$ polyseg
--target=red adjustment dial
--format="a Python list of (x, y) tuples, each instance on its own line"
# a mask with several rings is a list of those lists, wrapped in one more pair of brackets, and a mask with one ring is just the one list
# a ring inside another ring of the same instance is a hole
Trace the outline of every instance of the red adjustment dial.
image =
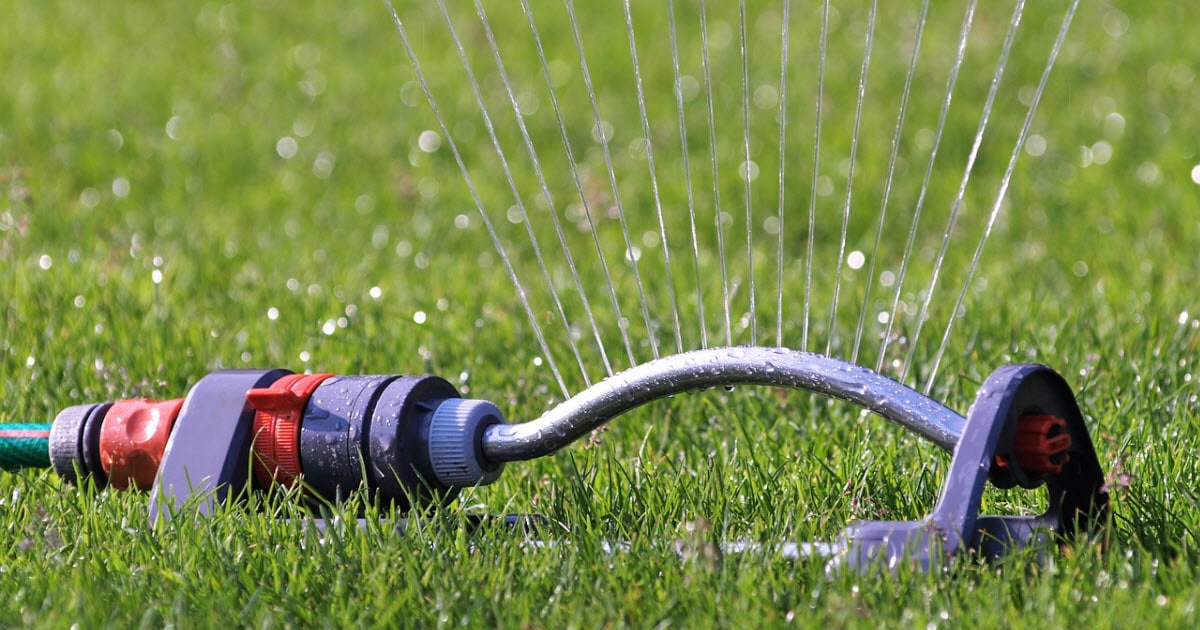
[(299, 452), (300, 427), (306, 405), (312, 394), (322, 382), (334, 376), (333, 374), (290, 374), (274, 382), (270, 387), (248, 390), (246, 397), (248, 404), (256, 411), (253, 428), (252, 465), (256, 482), (264, 489), (274, 483), (287, 486), (293, 485), (302, 473)]
[[(1072, 442), (1065, 420), (1057, 416), (1032, 414), (1019, 417), (1013, 441), (1013, 453), (1021, 470), (1032, 473), (1060, 473), (1069, 456), (1068, 450)], [(995, 463), (1003, 469), (1009, 464), (1003, 457), (998, 455)]]
[(1020, 418), (1014, 438), (1014, 451), (1019, 464), (1024, 471), (1059, 474), (1069, 457), (1067, 452), (1071, 445), (1071, 438), (1064, 418), (1048, 415), (1027, 415)]

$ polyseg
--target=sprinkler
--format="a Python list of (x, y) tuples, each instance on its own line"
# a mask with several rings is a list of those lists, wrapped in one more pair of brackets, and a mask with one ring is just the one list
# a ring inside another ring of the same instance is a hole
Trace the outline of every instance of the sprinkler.
[[(399, 512), (453, 499), (459, 490), (493, 483), (506, 463), (548, 456), (630, 409), (666, 396), (718, 386), (761, 385), (807, 390), (854, 403), (927, 439), (953, 455), (941, 497), (929, 517), (913, 522), (862, 521), (849, 526), (835, 544), (781, 546), (784, 555), (828, 555), (831, 567), (867, 568), (915, 562), (927, 570), (964, 551), (995, 559), (1008, 551), (1088, 533), (1108, 515), (1103, 475), (1082, 415), (1066, 380), (1045, 365), (1009, 365), (989, 376), (965, 418), (930, 398), (865, 368), (821, 355), (778, 348), (730, 347), (685, 352), (645, 363), (597, 383), (530, 422), (508, 424), (494, 403), (462, 398), (452, 384), (435, 376), (295, 374), (283, 369), (217, 371), (201, 379), (184, 398), (169, 401), (131, 400), (68, 407), (49, 425), (0, 425), (0, 463), (6, 468), (49, 466), (70, 483), (89, 478), (99, 485), (150, 490), (150, 520), (170, 514), (191, 497), (205, 515), (214, 503), (247, 489), (304, 482), (312, 493), (332, 502), (359, 488)], [(1049, 510), (1033, 517), (979, 515), (982, 493), (988, 483), (1000, 488), (1048, 489)], [(729, 551), (746, 550), (753, 545), (730, 543)]]

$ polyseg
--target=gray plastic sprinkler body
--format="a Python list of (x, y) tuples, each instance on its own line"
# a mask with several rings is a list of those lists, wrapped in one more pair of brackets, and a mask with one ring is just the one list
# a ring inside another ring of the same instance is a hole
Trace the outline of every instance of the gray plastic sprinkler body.
[[(301, 476), (312, 491), (331, 501), (363, 486), (382, 502), (403, 510), (415, 505), (451, 501), (460, 489), (492, 483), (507, 463), (551, 454), (625, 411), (665, 396), (711, 387), (752, 384), (807, 390), (852, 402), (906, 428), (953, 453), (950, 474), (933, 514), (917, 522), (859, 522), (848, 527), (836, 544), (781, 544), (784, 555), (831, 555), (831, 565), (863, 569), (914, 562), (927, 569), (966, 549), (990, 557), (1037, 542), (1068, 538), (1106, 520), (1107, 502), (1102, 471), (1072, 392), (1060, 375), (1041, 365), (1017, 365), (1000, 368), (986, 381), (966, 418), (903, 385), (864, 368), (819, 355), (777, 348), (735, 347), (692, 351), (649, 362), (613, 376), (587, 389), (530, 422), (506, 425), (500, 412), (490, 401), (462, 399), (450, 383), (433, 376), (348, 376), (293, 374), (285, 370), (219, 371), (204, 377), (184, 399), (162, 402), (139, 400), (70, 407), (59, 414), (46, 436), (50, 465), (71, 482), (80, 474), (114, 486), (151, 489), (151, 520), (171, 513), (190, 497), (201, 497), (200, 512), (248, 485), (294, 484)], [(1048, 488), (1050, 509), (1038, 517), (990, 517), (978, 515), (983, 489), (989, 480), (998, 487)], [(730, 552), (756, 547), (733, 542)]]

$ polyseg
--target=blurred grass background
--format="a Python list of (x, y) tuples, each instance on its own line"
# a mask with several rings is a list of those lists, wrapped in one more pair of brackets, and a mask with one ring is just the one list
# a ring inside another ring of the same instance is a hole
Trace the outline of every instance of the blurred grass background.
[[(950, 575), (826, 578), (820, 565), (753, 557), (679, 560), (664, 541), (679, 540), (702, 551), (710, 539), (830, 539), (853, 518), (918, 518), (933, 504), (946, 458), (894, 428), (814, 397), (749, 389), (680, 397), (629, 415), (592, 443), (555, 458), (512, 467), (497, 485), (468, 494), (421, 536), (400, 538), (379, 527), (320, 540), (277, 515), (301, 515), (293, 500), (148, 532), (144, 496), (75, 491), (34, 471), (0, 476), (0, 623), (7, 625), (529, 625), (533, 626), (837, 624), (1119, 625), (1137, 617), (1184, 626), (1195, 610), (1197, 503), (1196, 296), (1200, 223), (1195, 12), (1184, 3), (1083, 2), (1033, 125), (1045, 149), (1021, 157), (1003, 217), (991, 241), (932, 395), (964, 411), (986, 374), (1003, 362), (1037, 360), (1064, 372), (1075, 387), (1114, 484), (1115, 515), (1102, 548), (1082, 545), (1039, 566), (1025, 553), (997, 567), (957, 566)], [(421, 134), (438, 130), (385, 6), (268, 2), (180, 5), (132, 2), (110, 7), (0, 0), (0, 192), (0, 422), (47, 422), (65, 405), (130, 396), (175, 397), (213, 368), (273, 365), (338, 373), (433, 372), (498, 405), (515, 421), (533, 416), (561, 397), (447, 146), (422, 151)], [(865, 108), (850, 246), (894, 265), (924, 166), (919, 132), (932, 128), (962, 7), (932, 11), (903, 155), (909, 157), (880, 252), (872, 252), (873, 229), (905, 63), (901, 50), (917, 8), (884, 6)], [(582, 386), (519, 223), (509, 221), (511, 199), (435, 5), (397, 5), (487, 209), (493, 214), (571, 391)], [(614, 125), (616, 161), (661, 342), (672, 339), (661, 265), (644, 235), (656, 229), (644, 158), (631, 150), (640, 134), (620, 6), (578, 7), (599, 99)], [(1035, 84), (1062, 12), (1061, 2), (1028, 7), (986, 147), (911, 376), (922, 382), (1024, 111), (1020, 87)], [(981, 7), (918, 246), (910, 302), (915, 304), (959, 178), (1011, 5)], [(830, 41), (824, 166), (832, 192), (821, 197), (816, 261), (835, 261), (866, 3), (838, 3)], [(790, 256), (801, 257), (810, 184), (815, 4), (795, 4), (786, 234)], [(635, 14), (670, 236), (686, 228), (679, 156), (661, 7), (637, 6)], [(732, 277), (745, 282), (736, 7), (715, 6), (711, 26), (733, 38), (718, 61), (719, 152)], [(548, 49), (560, 65), (568, 129), (595, 200), (605, 200), (607, 178), (560, 7), (538, 8)], [(504, 530), (467, 534), (460, 511), (538, 512), (564, 524), (571, 547), (526, 551)], [(541, 78), (524, 17), (516, 6), (489, 2), (488, 13), (516, 81), (534, 87)], [(539, 195), (494, 71), (480, 75), (532, 220)], [(601, 233), (640, 362), (651, 357), (617, 226), (608, 218)], [(545, 96), (527, 119), (560, 203), (572, 204), (573, 187)], [(775, 210), (774, 113), (755, 104), (755, 154), (762, 170), (753, 190), (759, 219)], [(759, 343), (774, 343), (774, 235), (758, 230)], [(712, 203), (703, 111), (688, 109), (696, 198)], [(709, 343), (722, 341), (712, 229), (701, 234)], [(785, 345), (798, 346), (804, 265), (787, 261)], [(843, 356), (861, 305), (862, 276), (848, 272), (834, 353)], [(832, 271), (820, 268), (814, 289), (813, 349), (825, 348)], [(451, 6), (473, 61), (485, 66), (489, 53), (470, 6)], [(778, 5), (751, 3), (751, 26), (768, 51)], [(992, 492), (986, 509), (1022, 512), (1038, 507), (1028, 495)], [(589, 258), (579, 270), (598, 312), (606, 299), (597, 264)], [(613, 314), (599, 322), (615, 368), (626, 366)], [(675, 281), (689, 288), (686, 242), (672, 242)], [(769, 54), (750, 69), (755, 86), (779, 81)], [(698, 346), (696, 304), (684, 303), (685, 346)], [(695, 43), (695, 6), (679, 3), (681, 35)], [(599, 539), (632, 539), (631, 552), (604, 556)], [(571, 298), (569, 277), (557, 257), (554, 279)], [(584, 350), (590, 379), (603, 373), (594, 350)], [(572, 244), (587, 252), (591, 234), (571, 229)], [(533, 221), (543, 244), (555, 242), (545, 219)], [(747, 308), (746, 288), (735, 296), (735, 325)], [(873, 365), (876, 338), (861, 361)], [(867, 308), (887, 307), (882, 291)], [(751, 341), (743, 323), (733, 341)]]

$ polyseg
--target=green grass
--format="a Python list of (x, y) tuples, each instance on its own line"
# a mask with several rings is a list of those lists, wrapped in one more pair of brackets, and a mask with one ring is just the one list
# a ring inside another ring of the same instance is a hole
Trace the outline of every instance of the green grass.
[[(270, 497), (150, 529), (145, 496), (67, 487), (47, 471), (0, 474), (0, 626), (656, 626), (1120, 626), (1135, 623), (1187, 627), (1199, 602), (1200, 426), (1196, 385), (1200, 204), (1191, 171), (1200, 162), (1196, 18), (1186, 3), (1083, 2), (1033, 128), (1048, 144), (1042, 156), (1023, 155), (976, 280), (931, 394), (963, 411), (990, 370), (1008, 361), (1039, 361), (1060, 370), (1075, 388), (1113, 487), (1113, 519), (1099, 537), (1039, 562), (1028, 552), (989, 566), (960, 561), (943, 574), (826, 575), (822, 564), (748, 555), (716, 559), (705, 551), (712, 540), (827, 540), (858, 518), (916, 519), (932, 508), (949, 458), (896, 428), (820, 398), (751, 388), (678, 397), (627, 414), (589, 445), (509, 468), (500, 481), (435, 512), (417, 532), (398, 537), (386, 521), (321, 535), (305, 529), (295, 496)], [(0, 66), (0, 422), (47, 422), (65, 405), (130, 396), (175, 397), (213, 368), (264, 366), (342, 373), (436, 373), (522, 421), (563, 397), (502, 268), (447, 146), (428, 154), (416, 149), (420, 132), (437, 128), (385, 7), (261, 1), (223, 6), (128, 2), (112, 8), (0, 0)], [(583, 385), (521, 226), (504, 219), (513, 201), (435, 7), (398, 6), (487, 209), (493, 214), (569, 389)], [(922, 385), (1024, 112), (1015, 86), (1035, 85), (1062, 7), (1031, 3), (938, 293), (908, 381)], [(981, 10), (919, 239), (907, 302), (915, 306), (955, 192), (1010, 8), (987, 6)], [(602, 108), (616, 121), (615, 158), (635, 240), (656, 229), (645, 162), (627, 148), (640, 134), (620, 10), (590, 6), (585, 38)], [(884, 8), (869, 86), (849, 247), (869, 252), (905, 64), (896, 34), (912, 8)], [(825, 173), (835, 192), (820, 199), (816, 260), (835, 261), (857, 71), (864, 6), (839, 5), (828, 77)], [(902, 154), (907, 157), (876, 270), (895, 268), (924, 166), (916, 131), (933, 126), (961, 10), (934, 10)], [(812, 66), (801, 64), (790, 78), (795, 104), (789, 119), (785, 344), (799, 346), (811, 160)], [(636, 19), (670, 238), (686, 231), (683, 184), (661, 12), (639, 7)], [(740, 68), (733, 44), (713, 67), (730, 88), (718, 94), (722, 193), (733, 279), (746, 279), (740, 154)], [(702, 274), (709, 341), (723, 341), (703, 113), (688, 109), (694, 179), (704, 216)], [(577, 67), (561, 91), (591, 201), (607, 206), (607, 180)], [(530, 217), (544, 210), (495, 72), (482, 71), (482, 83)], [(639, 362), (652, 356), (615, 220), (598, 226)], [(538, 86), (540, 70), (519, 10), (488, 3), (510, 72), (521, 86)], [(521, 534), (494, 527), (471, 531), (463, 513), (536, 513), (562, 525), (559, 548), (521, 549)], [(529, 124), (559, 204), (578, 203), (545, 95)], [(778, 161), (773, 113), (755, 109), (756, 218), (773, 215)], [(594, 253), (581, 257), (580, 273), (615, 369), (628, 365)], [(759, 343), (774, 343), (774, 237), (756, 230)], [(699, 346), (699, 321), (686, 242), (672, 241), (685, 347)], [(642, 271), (659, 339), (673, 346), (663, 267), (648, 245)], [(590, 338), (548, 220), (533, 222), (572, 320)], [(833, 351), (845, 357), (862, 301), (862, 275), (847, 273)], [(832, 270), (815, 271), (811, 346), (826, 346)], [(544, 8), (543, 34), (552, 58), (574, 62), (558, 8)], [(1027, 514), (1044, 500), (1033, 493), (989, 491), (987, 511)], [(815, 8), (797, 3), (793, 59), (812, 59)], [(456, 10), (473, 63), (488, 61), (487, 41), (466, 6)], [(745, 286), (734, 296), (734, 342), (750, 343)], [(769, 54), (751, 66), (753, 84), (778, 82)], [(1081, 150), (1104, 140), (1112, 159), (1083, 166)], [(873, 366), (881, 327), (872, 327), (860, 362)], [(695, 8), (679, 7), (681, 30), (694, 43)], [(604, 372), (596, 349), (581, 348), (590, 379)], [(569, 228), (572, 251), (590, 253), (591, 234)], [(736, 11), (711, 2), (714, 18), (736, 31)], [(895, 345), (885, 371), (895, 376), (909, 348)], [(375, 507), (351, 501), (339, 514), (379, 516)], [(298, 141), (294, 158), (282, 159), (276, 145), (285, 135)], [(631, 540), (629, 551), (606, 555), (601, 540)], [(876, 285), (870, 315), (890, 305)], [(699, 551), (681, 561), (673, 542)], [(912, 332), (912, 311), (896, 330)]]

